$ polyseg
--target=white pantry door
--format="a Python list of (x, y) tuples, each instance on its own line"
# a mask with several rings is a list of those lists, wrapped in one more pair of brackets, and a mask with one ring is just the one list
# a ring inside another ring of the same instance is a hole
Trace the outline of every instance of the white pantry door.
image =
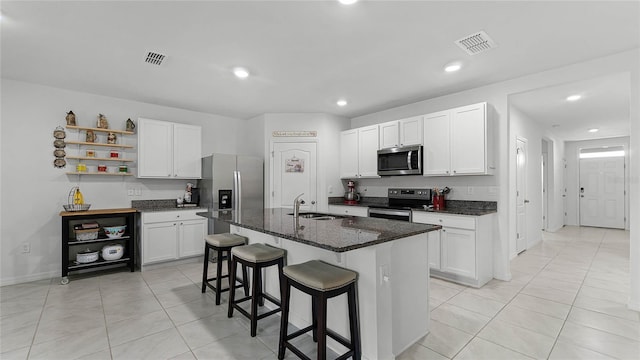
[(586, 158), (580, 159), (580, 226), (587, 226), (624, 229), (625, 225), (624, 216), (624, 191), (625, 187), (624, 172), (624, 157), (608, 157), (604, 158)]
[(298, 194), (305, 193), (301, 198), (306, 202), (300, 208), (308, 211), (312, 211), (316, 209), (317, 177), (317, 165), (316, 142), (301, 142), (297, 143), (279, 142), (272, 143), (272, 190), (271, 194), (272, 198), (272, 207), (293, 208), (293, 201)]

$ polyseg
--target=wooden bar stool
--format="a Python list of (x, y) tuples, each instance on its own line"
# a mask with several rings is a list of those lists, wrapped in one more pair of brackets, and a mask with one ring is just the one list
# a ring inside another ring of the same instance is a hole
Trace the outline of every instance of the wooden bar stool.
[[(349, 350), (337, 359), (345, 359), (351, 356), (355, 360), (361, 360), (361, 349), (358, 314), (358, 304), (356, 288), (357, 276), (356, 272), (316, 260), (284, 267), (281, 283), (282, 293), (282, 310), (278, 359), (283, 360), (287, 348), (302, 359), (311, 359), (291, 344), (291, 340), (311, 330), (313, 331), (313, 340), (317, 342), (317, 359), (326, 360), (326, 336), (329, 336), (349, 349)], [(312, 297), (312, 325), (291, 334), (287, 334), (291, 287), (292, 286)], [(351, 341), (327, 328), (327, 299), (346, 293), (348, 297), (348, 307)]]
[[(248, 295), (248, 288), (246, 267), (243, 267), (243, 277), (242, 281), (235, 279), (229, 281), (229, 287), (223, 289), (220, 281), (224, 278), (228, 278), (231, 273), (231, 250), (233, 247), (245, 245), (248, 239), (240, 235), (228, 233), (222, 233), (220, 234), (213, 234), (205, 236), (204, 266), (203, 267), (202, 293), (205, 293), (207, 287), (211, 288), (215, 293), (215, 299), (216, 305), (220, 305), (220, 296), (222, 292), (228, 291), (232, 284), (236, 284), (232, 288), (244, 287), (245, 295)], [(209, 250), (211, 249), (216, 252), (217, 265), (216, 276), (208, 279)], [(227, 258), (227, 263), (228, 275), (222, 275), (222, 261)], [(215, 281), (215, 286), (210, 282)], [(234, 283), (238, 281), (239, 284)]]
[[(252, 288), (251, 295), (235, 301), (235, 291), (230, 292), (228, 315), (230, 319), (233, 315), (234, 308), (249, 319), (251, 324), (250, 329), (251, 336), (255, 338), (257, 331), (257, 321), (263, 318), (281, 311), (281, 304), (279, 300), (266, 293), (263, 292), (262, 277), (262, 269), (274, 265), (278, 266), (279, 279), (281, 278), (284, 262), (285, 250), (257, 243), (249, 245), (234, 247), (231, 251), (232, 257), (230, 274), (231, 276), (230, 281), (234, 281), (238, 262), (244, 266), (252, 268)], [(265, 298), (277, 306), (276, 309), (258, 315), (258, 305), (262, 306)], [(251, 299), (251, 306), (250, 313), (243, 309), (239, 304)]]

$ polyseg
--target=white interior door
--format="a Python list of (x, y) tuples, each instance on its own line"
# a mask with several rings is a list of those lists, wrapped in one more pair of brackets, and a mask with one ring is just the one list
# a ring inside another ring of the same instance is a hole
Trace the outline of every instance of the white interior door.
[(542, 203), (543, 217), (542, 221), (543, 227), (542, 225), (542, 230), (548, 230), (548, 153), (544, 152), (546, 153), (542, 153), (541, 161), (542, 175)]
[(518, 138), (516, 140), (516, 208), (517, 212), (516, 237), (516, 252), (519, 253), (526, 250), (526, 177), (527, 155), (526, 139)]
[(299, 208), (306, 210), (315, 210), (317, 201), (316, 197), (317, 189), (317, 167), (316, 142), (293, 143), (275, 142), (272, 145), (272, 203), (274, 207), (292, 208), (295, 197), (302, 193), (305, 194), (301, 197), (306, 203)]
[(624, 172), (624, 157), (605, 157), (603, 158), (586, 158), (580, 159), (580, 196), (580, 226), (587, 226), (624, 229), (625, 225), (624, 218), (624, 191), (625, 187)]

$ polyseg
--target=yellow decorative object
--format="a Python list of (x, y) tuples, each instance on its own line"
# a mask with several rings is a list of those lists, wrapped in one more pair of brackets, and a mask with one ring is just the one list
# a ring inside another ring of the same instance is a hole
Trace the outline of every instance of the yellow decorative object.
[(84, 203), (84, 199), (82, 193), (81, 193), (79, 188), (76, 188), (76, 190), (73, 199), (73, 204), (76, 205), (83, 205)]

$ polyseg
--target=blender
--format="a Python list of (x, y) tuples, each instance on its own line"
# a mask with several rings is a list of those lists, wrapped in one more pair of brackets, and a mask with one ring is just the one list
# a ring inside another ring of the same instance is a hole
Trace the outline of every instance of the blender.
[(344, 198), (344, 203), (348, 205), (353, 205), (357, 204), (360, 199), (360, 195), (356, 192), (355, 187), (356, 186), (354, 181), (348, 179), (347, 184), (348, 189), (345, 193)]

